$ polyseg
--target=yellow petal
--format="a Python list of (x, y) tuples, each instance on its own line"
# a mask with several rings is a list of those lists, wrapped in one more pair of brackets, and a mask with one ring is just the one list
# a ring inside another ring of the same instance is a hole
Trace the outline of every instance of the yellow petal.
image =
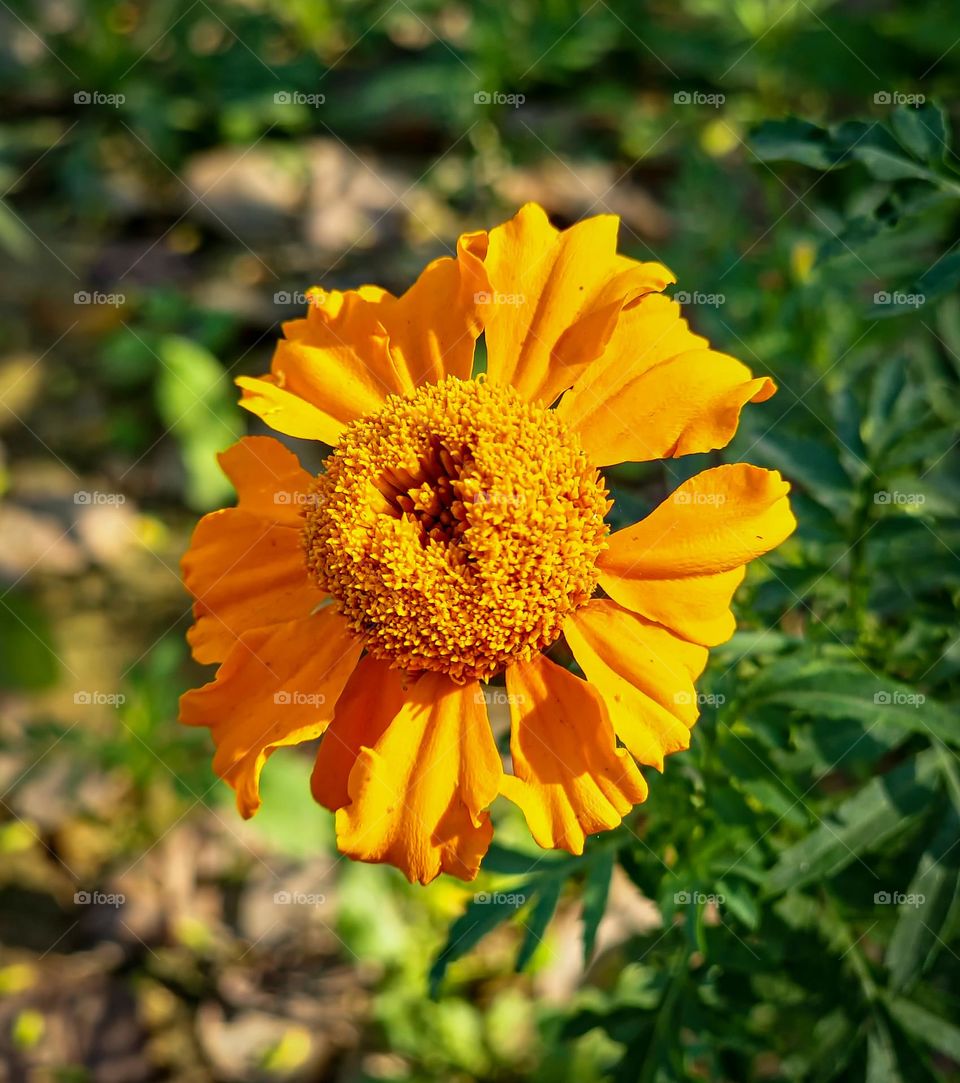
[(345, 424), (334, 418), (300, 396), (285, 389), (277, 382), (279, 378), (268, 374), (262, 377), (237, 377), (235, 382), (242, 390), (240, 405), (260, 418), (275, 431), (297, 438), (321, 441), (332, 446), (336, 444)]
[(742, 407), (748, 402), (766, 401), (777, 389), (770, 378), (753, 378), (748, 368), (733, 357), (710, 350), (696, 350), (675, 355), (641, 371), (621, 385), (619, 379), (609, 386), (601, 382), (568, 393), (561, 405), (561, 412), (579, 435), (584, 450), (597, 467), (625, 461), (644, 461), (709, 451), (726, 446), (736, 431)]
[(260, 806), (259, 777), (265, 761), (276, 747), (298, 744), (318, 737), (329, 724), (335, 704), (361, 653), (361, 643), (350, 631), (344, 618), (329, 606), (312, 616), (244, 633), (230, 651), (213, 681), (180, 697), (180, 722), (209, 727), (217, 747), (213, 763), (215, 772), (236, 790), (238, 810), (246, 819), (253, 815)]
[(570, 616), (563, 631), (571, 650), (591, 685), (597, 690), (606, 705), (615, 732), (638, 761), (662, 770), (664, 756), (689, 747), (689, 731), (699, 715), (694, 681), (706, 666), (707, 649), (674, 636), (670, 631), (625, 610), (608, 599), (596, 599)]
[(544, 848), (563, 848), (574, 854), (582, 853), (586, 836), (615, 827), (634, 805), (646, 799), (647, 787), (629, 753), (617, 747), (614, 731), (602, 701), (590, 685), (539, 654), (529, 663), (516, 663), (507, 669), (506, 679), (512, 718), (511, 747), (514, 775), (502, 777), (502, 793), (520, 807), (535, 841)]
[(400, 711), (371, 747), (361, 746), (348, 780), (350, 803), (336, 812), (338, 846), (343, 853), (360, 860), (394, 864), (413, 882), (427, 883), (444, 871), (467, 881), (474, 878), (493, 834), (487, 807), (498, 793), (502, 768), (478, 684), (457, 685), (441, 674), (424, 673), (411, 688)]
[(400, 712), (411, 681), (402, 671), (392, 668), (384, 661), (367, 654), (358, 664), (336, 705), (333, 720), (324, 735), (319, 748), (311, 781), (312, 792), (316, 801), (333, 812), (349, 804), (348, 779), (362, 747), (374, 748), (387, 728)]
[(707, 470), (684, 483), (644, 520), (611, 536), (608, 550), (599, 557), (600, 585), (616, 602), (696, 643), (711, 647), (729, 638), (736, 627), (729, 608), (732, 595), (744, 577), (746, 563), (778, 546), (797, 526), (787, 499), (789, 484), (777, 473), (741, 463)]
[(607, 215), (587, 219), (562, 232), (553, 228), (540, 206), (527, 203), (513, 219), (491, 231), (484, 266), (490, 283), (483, 314), (488, 357), (487, 372), (490, 380), (511, 384), (526, 398), (548, 406), (604, 351), (622, 310), (647, 293), (662, 290), (674, 277), (658, 263), (640, 263), (616, 254), (618, 218)]
[(308, 615), (325, 597), (308, 574), (300, 534), (303, 523), (302, 514), (313, 478), (301, 468), (294, 455), (271, 437), (246, 438), (218, 456), (222, 467), (238, 491), (238, 507), (214, 512), (201, 519), (181, 563), (185, 585), (194, 597), (195, 624), (187, 634), (195, 659), (204, 664), (223, 660), (241, 632)]

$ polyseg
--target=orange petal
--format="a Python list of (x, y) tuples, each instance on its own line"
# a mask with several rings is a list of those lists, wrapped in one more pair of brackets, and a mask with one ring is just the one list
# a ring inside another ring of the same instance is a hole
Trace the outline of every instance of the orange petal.
[(485, 809), (498, 793), (502, 768), (478, 684), (458, 686), (441, 674), (425, 673), (412, 685), (398, 714), (370, 746), (361, 746), (348, 780), (350, 803), (336, 812), (338, 846), (343, 853), (359, 860), (390, 863), (401, 869), (411, 882), (427, 883), (444, 871), (467, 881), (474, 878), (492, 837), (492, 825)]
[(674, 277), (658, 263), (640, 263), (616, 254), (618, 218), (606, 215), (589, 218), (562, 232), (553, 228), (540, 206), (527, 203), (513, 219), (491, 231), (484, 265), (489, 279), (489, 293), (483, 316), (488, 356), (487, 371), (490, 380), (511, 384), (527, 399), (549, 405), (604, 351), (623, 309), (647, 293), (662, 290)]
[(406, 393), (413, 389), (398, 369), (389, 351), (387, 334), (379, 320), (377, 299), (388, 294), (366, 286), (363, 290), (342, 293), (310, 290), (307, 317), (284, 324), (285, 338), (277, 344), (269, 375), (262, 378), (240, 377), (237, 382), (245, 392), (240, 403), (280, 432), (335, 444), (344, 425), (378, 408), (389, 393)]
[(731, 356), (704, 349), (680, 353), (641, 370), (625, 382), (612, 376), (609, 382), (600, 379), (579, 390), (575, 387), (564, 399), (560, 411), (579, 434), (582, 446), (594, 464), (603, 466), (624, 461), (645, 461), (708, 451), (726, 446), (736, 431), (742, 407), (749, 401), (758, 402), (768, 399), (777, 388), (770, 378), (753, 378), (749, 369)]
[(574, 854), (582, 853), (586, 835), (615, 828), (634, 805), (646, 799), (647, 787), (629, 753), (617, 747), (614, 731), (602, 701), (590, 685), (539, 654), (532, 662), (510, 665), (506, 675), (512, 718), (511, 747), (514, 775), (502, 777), (501, 792), (521, 808), (534, 839), (544, 848), (563, 848)]
[(577, 611), (565, 624), (564, 633), (575, 659), (606, 705), (615, 731), (637, 761), (663, 770), (663, 756), (689, 747), (689, 731), (699, 715), (694, 681), (706, 666), (707, 650), (675, 636), (666, 629), (649, 622), (606, 599), (596, 599)]
[(444, 257), (431, 262), (421, 274), (416, 283), (399, 298), (384, 294), (377, 306), (377, 316), (388, 334), (390, 350), (396, 364), (406, 375), (412, 387), (438, 382), (448, 374), (467, 381), (472, 373), (475, 342), (482, 329), (478, 299), (487, 286), (486, 275), (474, 251), (485, 248), (485, 234), (467, 234), (458, 239), (458, 259)]
[(198, 524), (182, 563), (184, 583), (196, 600), (193, 608), (196, 622), (187, 635), (194, 657), (203, 664), (222, 661), (242, 632), (308, 615), (325, 597), (307, 573), (300, 535), (303, 522), (301, 513), (309, 494), (312, 477), (301, 468), (294, 455), (271, 437), (246, 438), (218, 456), (222, 467), (238, 491), (238, 507), (209, 513)]
[(272, 437), (262, 436), (244, 438), (217, 456), (221, 468), (233, 484), (238, 496), (238, 506), (245, 511), (299, 528), (302, 524), (301, 513), (314, 478), (300, 464), (296, 455)]
[(411, 682), (402, 671), (390, 667), (385, 661), (366, 655), (358, 664), (337, 703), (333, 719), (320, 744), (311, 781), (312, 792), (316, 801), (334, 812), (350, 803), (348, 779), (362, 747), (374, 748), (389, 725), (400, 712)]
[(611, 536), (608, 550), (599, 557), (600, 585), (616, 602), (696, 643), (711, 647), (731, 637), (736, 624), (729, 608), (733, 593), (742, 581), (746, 563), (779, 545), (797, 527), (786, 496), (790, 485), (776, 472), (736, 463), (705, 471), (684, 483), (644, 520)]
[(318, 738), (329, 723), (339, 695), (359, 658), (362, 643), (350, 632), (346, 621), (330, 606), (315, 615), (243, 633), (211, 682), (180, 697), (180, 722), (210, 727), (217, 748), (213, 763), (215, 772), (236, 790), (238, 810), (247, 819), (260, 808), (259, 777), (265, 761), (275, 748)]

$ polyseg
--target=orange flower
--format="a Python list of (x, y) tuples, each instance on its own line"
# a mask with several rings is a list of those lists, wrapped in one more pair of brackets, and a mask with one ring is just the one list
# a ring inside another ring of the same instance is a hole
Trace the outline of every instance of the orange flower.
[[(312, 291), (306, 318), (287, 323), (267, 376), (239, 379), (244, 405), (278, 432), (332, 445), (323, 473), (314, 478), (272, 437), (245, 438), (219, 457), (238, 492), (238, 505), (203, 518), (183, 563), (186, 584), (197, 601), (189, 641), (200, 663), (221, 663), (213, 681), (181, 699), (182, 722), (210, 727), (216, 744), (215, 769), (233, 787), (245, 818), (258, 810), (260, 770), (274, 749), (321, 737), (312, 782), (314, 798), (335, 812), (339, 848), (354, 859), (395, 864), (413, 881), (428, 882), (442, 871), (472, 880), (493, 834), (488, 808), (499, 793), (519, 805), (538, 844), (581, 853), (586, 835), (612, 828), (648, 791), (637, 764), (663, 769), (663, 756), (687, 748), (698, 710), (694, 684), (712, 647), (734, 633), (730, 602), (749, 561), (782, 542), (795, 527), (780, 474), (741, 464), (711, 468), (683, 484), (645, 520), (611, 535), (604, 519), (611, 505), (597, 467), (721, 449), (735, 432), (743, 405), (768, 399), (776, 387), (690, 331), (676, 304), (660, 292), (674, 279), (664, 267), (616, 254), (617, 218), (600, 215), (558, 232), (537, 205), (527, 205), (504, 226), (460, 237), (456, 258), (436, 259), (401, 298), (371, 285), (349, 293)], [(506, 774), (489, 725), (481, 683), (503, 674), (512, 717), (511, 772)], [(587, 680), (551, 661), (544, 652), (563, 635)], [(475, 343), (484, 334), (487, 374), (473, 379)]]

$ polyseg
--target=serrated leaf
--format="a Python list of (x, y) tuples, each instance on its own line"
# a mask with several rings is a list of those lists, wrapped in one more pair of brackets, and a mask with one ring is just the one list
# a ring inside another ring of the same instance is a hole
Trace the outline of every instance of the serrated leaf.
[(894, 133), (902, 145), (921, 162), (933, 163), (942, 161), (948, 148), (947, 144), (948, 134), (943, 112), (940, 107), (932, 103), (925, 103), (919, 107), (899, 106), (892, 115), (891, 122)]
[(885, 775), (874, 779), (845, 801), (809, 835), (782, 853), (764, 881), (767, 894), (774, 894), (804, 885), (834, 874), (905, 829), (913, 816), (927, 806), (936, 792), (938, 769), (937, 752), (929, 750)]

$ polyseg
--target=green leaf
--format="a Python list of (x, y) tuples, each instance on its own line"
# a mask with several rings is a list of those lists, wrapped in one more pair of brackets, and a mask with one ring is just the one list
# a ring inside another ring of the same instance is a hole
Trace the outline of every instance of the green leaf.
[(960, 1062), (960, 1028), (913, 1002), (902, 998), (892, 997), (886, 1003), (891, 1015), (901, 1026), (908, 1033), (954, 1061)]
[(556, 909), (563, 886), (563, 880), (550, 878), (541, 888), (528, 920), (520, 919), (526, 930), (516, 962), (515, 967), (518, 972), (523, 970), (532, 957), (537, 948), (542, 942), (548, 925)]
[(883, 776), (873, 779), (852, 797), (841, 803), (832, 815), (806, 837), (785, 851), (765, 878), (766, 894), (778, 894), (834, 874), (859, 859), (860, 855), (876, 848), (905, 828), (912, 817), (926, 807), (935, 794), (938, 774), (938, 758), (935, 750), (928, 750)]
[(960, 746), (960, 717), (953, 711), (925, 696), (913, 687), (880, 675), (875, 675), (860, 667), (835, 664), (814, 658), (797, 669), (796, 658), (769, 666), (749, 688), (749, 702), (756, 706), (774, 704), (815, 717), (855, 720), (871, 727), (879, 725), (883, 734), (899, 728), (908, 733), (918, 733)]
[(768, 120), (759, 125), (751, 135), (750, 142), (758, 157), (764, 161), (784, 160), (796, 162), (826, 171), (838, 163), (842, 155), (833, 144), (828, 131), (814, 124), (797, 118), (787, 118), (782, 120)]
[(598, 926), (604, 915), (614, 867), (616, 854), (611, 847), (599, 852), (592, 862), (583, 888), (583, 940), (584, 966), (589, 965), (593, 954)]
[(899, 106), (891, 116), (892, 129), (900, 142), (919, 161), (929, 163), (942, 162), (948, 148), (947, 142), (949, 137), (942, 108), (932, 103), (926, 103), (919, 107)]
[(960, 888), (960, 848), (956, 845), (960, 832), (960, 818), (952, 805), (922, 856), (905, 894), (923, 898), (922, 904), (902, 906), (886, 953), (885, 964), (890, 974), (890, 986), (896, 990), (906, 989), (917, 980), (944, 944), (945, 927), (950, 910)]
[(158, 410), (163, 421), (178, 441), (187, 475), (187, 503), (201, 511), (215, 506), (231, 496), (232, 487), (217, 463), (216, 455), (238, 439), (243, 431), (239, 408), (235, 404), (234, 390), (221, 365), (211, 353), (193, 341), (177, 336), (164, 336), (158, 344), (157, 355), (161, 363), (155, 389)]

